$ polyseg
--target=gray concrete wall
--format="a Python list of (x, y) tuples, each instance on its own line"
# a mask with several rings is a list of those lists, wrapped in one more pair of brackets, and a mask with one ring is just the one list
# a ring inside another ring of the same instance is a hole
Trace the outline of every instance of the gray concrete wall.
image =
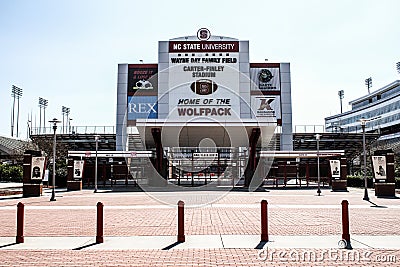
[(127, 96), (128, 68), (128, 64), (118, 64), (118, 69), (117, 92), (117, 96), (116, 129), (116, 150), (119, 151), (126, 150), (127, 134)]
[(291, 82), (290, 67), (290, 63), (280, 63), (281, 93), (282, 117), (282, 130), (280, 144), (280, 150), (288, 151), (293, 150), (293, 146), (292, 113), (291, 90)]
[(249, 69), (250, 71), (249, 56), (249, 41), (240, 41), (239, 46), (239, 60), (240, 64), (239, 67), (240, 75), (239, 79), (240, 85), (239, 89), (240, 101), (240, 119), (251, 119), (251, 109), (250, 105), (251, 101), (250, 96), (250, 76)]
[(169, 51), (168, 49), (169, 45), (169, 41), (159, 41), (158, 60), (158, 119), (164, 119), (168, 117), (169, 111), (169, 95), (168, 91), (169, 87), (169, 74), (168, 70), (169, 64)]

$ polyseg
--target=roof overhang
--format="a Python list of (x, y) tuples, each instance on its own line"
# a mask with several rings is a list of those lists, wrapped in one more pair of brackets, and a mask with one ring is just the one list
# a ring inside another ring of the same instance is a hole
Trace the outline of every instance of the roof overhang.
[(322, 158), (336, 157), (340, 157), (346, 154), (344, 150), (322, 150), (324, 151), (318, 150), (320, 151), (260, 151), (260, 157), (279, 158), (317, 158), (318, 156)]
[(163, 147), (197, 147), (203, 139), (212, 139), (216, 147), (248, 147), (249, 137), (254, 128), (259, 128), (261, 131), (261, 137), (259, 140), (259, 145), (265, 144), (269, 144), (275, 131), (277, 125), (276, 120), (265, 121), (260, 121), (251, 119), (240, 121), (207, 121), (203, 120), (189, 121), (154, 120), (137, 120), (136, 125), (142, 139), (147, 146), (154, 146), (154, 142), (152, 134), (152, 129), (157, 128), (161, 130), (162, 140)]

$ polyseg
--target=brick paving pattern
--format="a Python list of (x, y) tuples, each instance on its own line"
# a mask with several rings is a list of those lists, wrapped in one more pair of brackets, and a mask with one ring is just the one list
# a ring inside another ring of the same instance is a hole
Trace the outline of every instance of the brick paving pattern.
[[(400, 236), (400, 199), (376, 199), (371, 192), (371, 204), (362, 200), (363, 190), (350, 189), (348, 193), (335, 193), (323, 190), (323, 197), (315, 197), (315, 192), (310, 190), (272, 190), (268, 192), (232, 192), (211, 205), (193, 208), (185, 207), (185, 235), (260, 235), (260, 208), (259, 204), (262, 199), (267, 199), (269, 203), (269, 235), (341, 235), (341, 200), (346, 199), (350, 202), (350, 233), (361, 235), (389, 235)], [(176, 236), (177, 212), (176, 206), (164, 206), (156, 199), (142, 192), (101, 193), (95, 194), (88, 190), (78, 192), (69, 192), (57, 193), (57, 202), (49, 202), (49, 194), (36, 198), (14, 199), (0, 198), (0, 237), (14, 237), (16, 233), (16, 206), (19, 201), (25, 203), (25, 236), (94, 236), (96, 231), (96, 204), (99, 200), (104, 203), (104, 236), (154, 236), (159, 235)], [(322, 261), (295, 259), (296, 255), (307, 251), (300, 249), (295, 250), (283, 249), (276, 251), (276, 257), (263, 261), (258, 257), (259, 249), (175, 249), (167, 251), (157, 250), (84, 250), (80, 251), (66, 250), (36, 250), (32, 251), (8, 250), (3, 247), (0, 251), (0, 266), (162, 266), (322, 266), (399, 266), (400, 256), (399, 250), (355, 249), (351, 251), (361, 254), (368, 253), (368, 260), (341, 260), (324, 257)], [(312, 249), (316, 254), (326, 252), (318, 249)], [(188, 198), (194, 196), (182, 194)], [(165, 196), (169, 193), (159, 193)]]
[(158, 250), (134, 250), (93, 251), (51, 250), (25, 251), (21, 253), (13, 251), (0, 250), (0, 267), (11, 266), (33, 266), (49, 267), (48, 266), (82, 267), (97, 266), (101, 267), (122, 266), (235, 266), (343, 266), (355, 266), (359, 267), (372, 266), (399, 266), (400, 256), (400, 250), (373, 250), (359, 249), (350, 251), (344, 250), (339, 250), (331, 251), (320, 249), (309, 250), (305, 249), (281, 249), (273, 251), (272, 256), (267, 253), (259, 255), (260, 250), (250, 249), (187, 249), (183, 250), (172, 250), (168, 251)]
[[(220, 234), (227, 235), (233, 234), (256, 235), (260, 233), (260, 208), (245, 208), (225, 207), (223, 208), (194, 208), (185, 210), (185, 231), (187, 235), (216, 235)], [(177, 219), (177, 212), (174, 208), (157, 210), (153, 209), (109, 209), (105, 206), (104, 217), (105, 236), (140, 236), (163, 235), (176, 235)], [(341, 233), (341, 210), (332, 208), (319, 210), (303, 208), (286, 208), (270, 207), (269, 212), (269, 234), (274, 235), (333, 235)], [(95, 209), (75, 209), (59, 210), (55, 209), (41, 210), (31, 210), (27, 208), (25, 212), (25, 236), (91, 236), (95, 234), (96, 214)], [(400, 228), (395, 226), (400, 224), (400, 209), (392, 209), (389, 214), (386, 209), (372, 208), (354, 209), (350, 207), (350, 229), (352, 234), (385, 235), (400, 235)], [(16, 230), (16, 209), (14, 210), (0, 210), (0, 236), (15, 236)]]

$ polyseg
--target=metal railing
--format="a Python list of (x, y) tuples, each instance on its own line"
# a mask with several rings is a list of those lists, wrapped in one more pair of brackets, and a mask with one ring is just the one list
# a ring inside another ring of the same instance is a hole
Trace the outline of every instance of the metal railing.
[[(66, 127), (60, 126), (56, 129), (57, 134), (69, 134), (73, 135), (74, 134), (115, 134), (116, 132), (115, 126), (70, 126)], [(53, 134), (53, 128), (51, 127), (33, 127), (31, 130), (30, 135), (38, 135)]]
[[(116, 126), (70, 126), (66, 127), (60, 126), (57, 129), (57, 134), (116, 134)], [(363, 131), (360, 129), (356, 129), (355, 131), (349, 127), (344, 127), (328, 128), (330, 129), (325, 128), (325, 125), (295, 125), (294, 128), (295, 129), (294, 133), (318, 133), (333, 132), (337, 133), (339, 132), (348, 133), (352, 132), (356, 133), (360, 133)], [(53, 132), (52, 127), (33, 127), (30, 132), (30, 135), (37, 135), (52, 134)], [(127, 134), (138, 134), (137, 128), (129, 127), (127, 129)], [(281, 133), (280, 127), (277, 127), (275, 133), (277, 134)]]
[(324, 133), (325, 131), (325, 126), (323, 125), (295, 125), (295, 133)]

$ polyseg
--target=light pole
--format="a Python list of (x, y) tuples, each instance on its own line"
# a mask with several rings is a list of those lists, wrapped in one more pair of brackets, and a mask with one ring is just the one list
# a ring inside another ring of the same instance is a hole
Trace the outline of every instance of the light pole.
[(43, 98), (39, 97), (39, 101), (40, 115), (39, 134), (40, 132), (41, 134), (41, 109), (43, 108), (44, 117), (43, 119), (44, 129), (44, 133), (45, 131), (45, 110), (48, 105), (48, 100), (47, 100)]
[(56, 137), (57, 123), (61, 122), (59, 121), (55, 118), (51, 121), (48, 122), (53, 123), (54, 138), (53, 141), (53, 168), (52, 185), (53, 185), (52, 190), (52, 195), (50, 201), (56, 201), (55, 196), (55, 182), (56, 164)]
[(400, 74), (400, 62), (397, 62), (396, 65), (397, 72)]
[(70, 118), (69, 117), (68, 126), (68, 132), (70, 135), (71, 131), (71, 121), (74, 119)]
[(97, 168), (98, 164), (98, 144), (100, 136), (101, 135), (95, 135), (94, 138), (95, 136), (96, 148), (95, 146), (96, 151), (95, 158), (95, 186), (94, 193), (98, 192), (97, 191), (97, 180), (98, 172)]
[(365, 130), (367, 119), (363, 118), (359, 120), (360, 121), (363, 133), (363, 160), (364, 178), (364, 195), (363, 200), (369, 201), (368, 193), (367, 188), (367, 184), (366, 167), (366, 145), (365, 134)]
[(15, 104), (15, 99), (17, 99), (18, 100), (17, 118), (16, 133), (16, 137), (18, 137), (18, 130), (19, 112), (19, 99), (21, 98), (22, 94), (22, 89), (14, 85), (12, 85), (12, 92), (11, 96), (14, 98), (12, 115), (11, 126), (11, 136), (15, 135), (14, 134), (14, 130), (15, 118), (14, 114)]
[[(62, 110), (63, 122), (62, 120), (63, 124), (63, 127), (62, 132), (65, 133), (65, 130), (67, 124), (68, 126), (68, 117), (70, 112), (70, 108), (68, 108), (64, 106), (62, 106)], [(65, 125), (64, 123), (64, 119), (65, 115), (67, 117), (66, 119), (66, 123)]]
[(27, 139), (29, 139), (31, 135), (31, 125), (32, 121), (28, 119), (30, 118), (29, 117), (28, 115), (27, 126)]
[(62, 106), (62, 132), (64, 132), (64, 123), (65, 111), (66, 107), (64, 106)]
[(365, 85), (366, 85), (368, 90), (368, 94), (370, 94), (370, 89), (372, 86), (372, 78), (370, 77), (365, 80)]
[(340, 99), (340, 112), (343, 113), (342, 108), (342, 100), (344, 97), (344, 90), (340, 90), (339, 92), (338, 90), (338, 94)]
[(316, 134), (315, 136), (317, 143), (317, 174), (318, 182), (318, 186), (317, 193), (319, 197), (321, 193), (320, 186), (320, 166), (319, 149), (319, 143), (321, 136), (320, 134)]

